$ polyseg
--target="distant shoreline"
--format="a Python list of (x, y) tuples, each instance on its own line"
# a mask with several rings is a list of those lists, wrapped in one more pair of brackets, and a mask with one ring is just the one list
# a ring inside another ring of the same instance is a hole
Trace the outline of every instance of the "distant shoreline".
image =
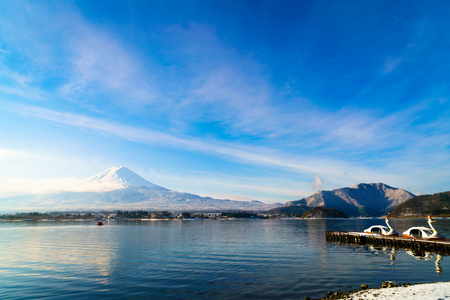
[[(231, 217), (229, 218), (167, 218), (168, 219), (160, 218), (135, 218), (121, 218), (111, 219), (105, 218), (73, 219), (32, 219), (1, 219), (0, 217), (0, 222), (58, 222), (56, 221), (64, 222), (68, 222), (72, 221), (79, 222), (110, 221), (114, 222), (117, 221), (181, 221), (193, 221), (216, 220), (281, 220), (345, 220), (373, 219), (382, 219), (385, 217), (355, 218), (302, 218), (292, 217), (270, 218), (237, 218)], [(394, 217), (393, 219), (423, 219), (423, 217)], [(432, 217), (438, 219), (446, 219), (449, 217)]]

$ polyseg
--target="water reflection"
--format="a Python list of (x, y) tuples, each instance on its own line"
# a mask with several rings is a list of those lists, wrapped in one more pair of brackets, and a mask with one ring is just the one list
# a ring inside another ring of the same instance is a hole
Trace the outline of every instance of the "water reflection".
[(438, 254), (436, 258), (435, 265), (436, 273), (438, 274), (442, 273), (442, 268), (440, 264), (440, 262), (442, 259), (443, 258), (439, 255)]
[[(18, 230), (7, 232), (7, 238), (3, 236), (3, 242), (0, 246), (0, 276), (5, 275), (40, 276), (44, 278), (63, 279), (76, 279), (82, 278), (88, 281), (95, 281), (99, 283), (107, 283), (112, 269), (111, 265), (115, 258), (115, 251), (111, 251), (115, 246), (115, 239), (111, 239), (108, 231), (94, 225), (90, 226), (83, 225), (83, 232), (81, 236), (78, 229), (82, 226), (38, 226), (32, 224), (27, 227), (22, 227)], [(81, 270), (85, 275), (80, 274)]]
[[(444, 271), (441, 265), (441, 261), (444, 259), (442, 255), (430, 252), (411, 249), (407, 250), (403, 249), (397, 250), (395, 248), (383, 247), (379, 247), (370, 245), (366, 246), (368, 251), (374, 255), (385, 254), (389, 254), (390, 265), (394, 267), (396, 264), (396, 259), (397, 261), (396, 255), (399, 254), (404, 253), (417, 260), (426, 261), (434, 261), (435, 270), (438, 275)], [(359, 248), (364, 248), (363, 246)]]
[(441, 262), (444, 258), (439, 254), (437, 254), (429, 252), (414, 250), (409, 250), (405, 252), (416, 259), (427, 261), (434, 261), (435, 263), (435, 268), (436, 272), (438, 275), (443, 272), (442, 265), (441, 267)]
[(394, 261), (396, 260), (395, 255), (395, 248), (392, 248), (391, 253), (390, 251), (390, 255), (391, 265), (394, 265), (395, 263)]

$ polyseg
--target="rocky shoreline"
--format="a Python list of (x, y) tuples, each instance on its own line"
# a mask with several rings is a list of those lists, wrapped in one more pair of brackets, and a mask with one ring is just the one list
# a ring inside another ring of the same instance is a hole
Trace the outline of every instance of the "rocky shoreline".
[(425, 283), (412, 285), (407, 283), (398, 284), (393, 281), (384, 281), (381, 288), (369, 288), (369, 286), (365, 284), (361, 285), (361, 289), (344, 292), (327, 292), (326, 296), (322, 298), (310, 298), (305, 295), (305, 300), (318, 300), (341, 299), (357, 300), (388, 299), (401, 299), (424, 300), (428, 299), (431, 300), (448, 298), (450, 295), (450, 282)]

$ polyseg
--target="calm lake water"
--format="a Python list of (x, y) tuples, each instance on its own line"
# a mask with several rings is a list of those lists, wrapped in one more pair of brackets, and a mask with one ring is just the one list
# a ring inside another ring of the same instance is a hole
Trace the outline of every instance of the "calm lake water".
[[(351, 246), (326, 243), (325, 230), (361, 230), (375, 224), (383, 224), (384, 220), (365, 220), (255, 220), (209, 221), (108, 222), (103, 226), (98, 226), (93, 222), (0, 222), (0, 299), (34, 299), (38, 298), (55, 299), (140, 299), (229, 298), (293, 299), (324, 296), (327, 291), (356, 289), (362, 284), (367, 284), (371, 287), (379, 287), (384, 279), (404, 283), (414, 283), (450, 280), (450, 257), (444, 257), (438, 262), (435, 254), (420, 259), (403, 250), (377, 249), (367, 246)], [(426, 219), (414, 220), (393, 220), (390, 224), (400, 232), (412, 226), (426, 226)], [(450, 220), (437, 219), (435, 227), (443, 234), (450, 238)]]

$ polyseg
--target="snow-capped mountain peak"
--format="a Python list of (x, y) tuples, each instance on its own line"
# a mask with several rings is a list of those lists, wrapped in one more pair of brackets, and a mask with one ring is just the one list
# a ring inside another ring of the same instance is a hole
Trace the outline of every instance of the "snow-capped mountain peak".
[(94, 176), (84, 179), (71, 179), (63, 180), (64, 188), (54, 189), (47, 193), (32, 193), (25, 195), (19, 195), (12, 197), (8, 197), (8, 201), (2, 201), (2, 209), (8, 211), (20, 209), (25, 210), (67, 210), (127, 210), (142, 209), (155, 211), (162, 210), (187, 211), (238, 211), (242, 210), (255, 211), (264, 211), (281, 205), (278, 204), (267, 204), (259, 202), (239, 201), (215, 199), (208, 197), (203, 197), (193, 194), (172, 191), (151, 183), (125, 167), (113, 167)]
[(114, 187), (115, 185), (118, 188), (137, 187), (141, 188), (143, 187), (154, 190), (163, 190), (167, 191), (168, 190), (160, 186), (154, 184), (146, 180), (126, 167), (121, 166), (119, 167), (113, 167), (94, 176), (87, 179), (88, 183), (95, 183), (101, 185)]

